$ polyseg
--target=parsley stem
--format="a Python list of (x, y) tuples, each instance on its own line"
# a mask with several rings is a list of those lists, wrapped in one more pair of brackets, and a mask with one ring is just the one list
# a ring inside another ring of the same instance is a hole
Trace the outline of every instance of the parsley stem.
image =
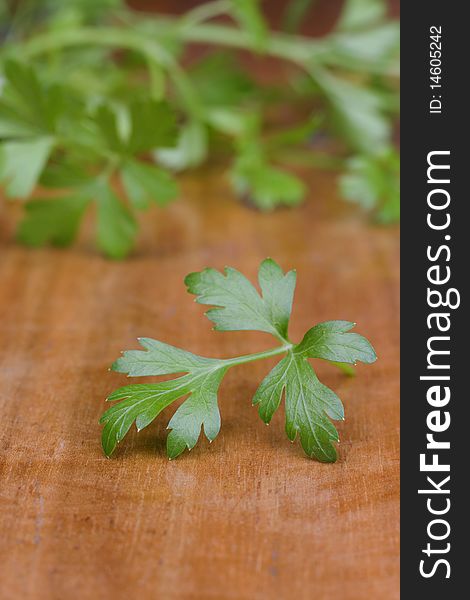
[[(272, 33), (262, 49), (264, 54), (296, 63), (302, 68), (313, 59), (325, 54), (328, 49), (327, 43), (289, 34), (279, 33)], [(233, 26), (210, 23), (202, 23), (191, 28), (178, 30), (185, 42), (202, 43), (230, 47), (242, 50), (247, 50), (259, 53), (259, 48), (253, 38), (247, 33)]]
[[(117, 47), (125, 47), (151, 55), (167, 66), (173, 61), (173, 57), (151, 37), (131, 29), (104, 27), (83, 27), (69, 30), (65, 29), (58, 31), (41, 34), (26, 42), (23, 48), (24, 54), (29, 57), (60, 48), (88, 44)], [(198, 43), (205, 43), (255, 51), (256, 47), (249, 35), (232, 26), (209, 24), (199, 24), (189, 28), (185, 24), (175, 27), (176, 21), (166, 18), (155, 22), (156, 29), (163, 30), (173, 26), (173, 33), (184, 41)], [(281, 34), (275, 34), (266, 48), (266, 53), (275, 56), (296, 62), (301, 62), (312, 57), (312, 53), (323, 48), (323, 43), (300, 38), (296, 40), (296, 36)]]
[(182, 68), (169, 52), (152, 38), (144, 36), (140, 33), (132, 30), (120, 29), (115, 29), (107, 27), (97, 28), (88, 28), (85, 27), (71, 30), (65, 30), (39, 35), (23, 46), (23, 56), (29, 58), (61, 48), (86, 45), (91, 45), (115, 48), (126, 48), (141, 53), (149, 62), (158, 64), (165, 69), (178, 89), (189, 112), (192, 116), (198, 118), (201, 113), (200, 103), (191, 82)]
[[(126, 48), (140, 53), (147, 59), (151, 83), (155, 76), (155, 65), (160, 65), (173, 81), (190, 115), (197, 120), (203, 119), (204, 111), (198, 95), (185, 71), (171, 53), (163, 46), (156, 41), (160, 32), (165, 35), (173, 35), (175, 39), (181, 42), (217, 45), (260, 53), (260, 49), (252, 36), (237, 27), (199, 21), (200, 14), (195, 12), (196, 21), (189, 26), (185, 19), (179, 19), (163, 17), (153, 20), (156, 32), (151, 36), (133, 28), (87, 27), (49, 32), (37, 36), (23, 45), (22, 52), (26, 59), (63, 48), (76, 46), (91, 45), (115, 48)], [(295, 63), (299, 67), (310, 73), (314, 60), (324, 59), (330, 52), (329, 43), (322, 40), (313, 40), (300, 36), (282, 33), (273, 33), (263, 46), (263, 54)], [(224, 2), (215, 2), (202, 8), (208, 13), (201, 16), (210, 18), (215, 10), (220, 15)]]
[(268, 358), (282, 354), (288, 352), (294, 345), (290, 343), (286, 343), (281, 346), (264, 351), (232, 358), (230, 359), (225, 359), (222, 361), (224, 365), (229, 367)]
[[(67, 29), (42, 34), (25, 43), (22, 49), (24, 57), (31, 57), (49, 52), (60, 48), (85, 45), (126, 48), (139, 52), (166, 68), (187, 103), (193, 110), (197, 111), (199, 102), (184, 71), (171, 54), (162, 46), (156, 42), (156, 36), (148, 36), (139, 31), (131, 29), (104, 27)], [(250, 35), (236, 27), (211, 23), (195, 23), (189, 28), (184, 21), (168, 18), (154, 20), (155, 30), (172, 34), (181, 41), (217, 45), (259, 52), (257, 45)], [(329, 52), (328, 44), (322, 40), (318, 41), (290, 34), (275, 33), (270, 36), (263, 50), (264, 54), (296, 63), (300, 67), (309, 70), (312, 59), (322, 57)]]
[(185, 27), (192, 27), (197, 24), (211, 19), (222, 14), (230, 12), (231, 6), (231, 2), (228, 0), (215, 0), (215, 1), (202, 4), (187, 12), (181, 19), (181, 20)]

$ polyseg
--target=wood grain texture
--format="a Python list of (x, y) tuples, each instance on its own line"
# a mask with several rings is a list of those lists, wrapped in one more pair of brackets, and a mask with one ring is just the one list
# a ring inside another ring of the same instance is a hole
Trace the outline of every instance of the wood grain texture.
[[(398, 231), (368, 225), (355, 210), (337, 201), (333, 176), (312, 172), (309, 198), (300, 209), (261, 214), (235, 201), (223, 176), (215, 169), (187, 175), (183, 181), (183, 199), (163, 210), (157, 208), (142, 218), (142, 234), (135, 254), (125, 262), (110, 262), (97, 255), (87, 232), (72, 250), (29, 250), (15, 245), (11, 236), (13, 216), (9, 210), (2, 215), (0, 254), (0, 365), (1, 441), (0, 544), (1, 598), (6, 599), (246, 599), (393, 600), (399, 597), (399, 537)], [(380, 358), (374, 366), (359, 366), (357, 379), (346, 378), (327, 365), (319, 368), (321, 378), (345, 401), (346, 421), (340, 424), (339, 462), (330, 466), (306, 459), (298, 443), (291, 445), (284, 434), (283, 409), (276, 415), (270, 427), (263, 426), (250, 399), (272, 363), (261, 362), (231, 370), (220, 388), (222, 431), (213, 444), (202, 440), (193, 451), (170, 463), (165, 455), (165, 429), (173, 410), (168, 410), (139, 435), (133, 430), (110, 461), (101, 454), (99, 418), (108, 392), (128, 382), (124, 376), (106, 371), (121, 349), (135, 348), (138, 335), (154, 337), (206, 356), (230, 356), (271, 347), (269, 336), (256, 333), (217, 333), (203, 316), (204, 308), (194, 303), (183, 287), (183, 275), (208, 265), (221, 268), (228, 263), (253, 278), (260, 260), (272, 255), (284, 268), (298, 268), (298, 282), (291, 332), (294, 341), (315, 322), (334, 318), (358, 321), (358, 331), (371, 339)]]

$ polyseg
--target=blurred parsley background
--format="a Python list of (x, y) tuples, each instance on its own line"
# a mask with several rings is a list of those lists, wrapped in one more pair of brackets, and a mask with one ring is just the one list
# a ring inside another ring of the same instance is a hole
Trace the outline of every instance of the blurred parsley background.
[[(323, 3), (312, 0), (291, 0), (278, 7), (275, 27), (266, 19), (268, 4), (252, 0), (220, 0), (198, 3), (178, 16), (145, 11), (163, 3), (142, 2), (132, 9), (122, 0), (19, 0), (0, 4), (0, 181), (6, 197), (25, 199), (24, 216), (18, 228), (18, 240), (33, 246), (49, 243), (66, 246), (74, 240), (84, 213), (95, 202), (97, 246), (110, 258), (123, 258), (131, 251), (137, 232), (135, 214), (155, 202), (162, 205), (178, 198), (177, 172), (195, 168), (212, 159), (228, 164), (228, 176), (238, 196), (263, 211), (282, 205), (295, 206), (307, 194), (300, 174), (311, 166), (337, 169), (340, 193), (347, 200), (359, 203), (370, 217), (386, 224), (399, 219), (399, 158), (393, 142), (393, 126), (398, 114), (398, 79), (399, 23), (388, 15), (388, 4), (382, 0), (345, 0), (328, 31), (314, 37), (304, 34), (305, 23), (314, 23)], [(277, 78), (265, 77), (265, 61), (276, 61)]]

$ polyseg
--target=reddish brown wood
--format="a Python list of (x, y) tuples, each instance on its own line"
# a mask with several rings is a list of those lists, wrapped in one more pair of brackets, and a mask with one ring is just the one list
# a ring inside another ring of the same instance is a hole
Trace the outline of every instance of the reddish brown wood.
[[(134, 256), (123, 262), (107, 261), (95, 252), (88, 232), (72, 250), (30, 250), (16, 246), (12, 238), (12, 212), (3, 212), (0, 252), (0, 382), (1, 424), (0, 564), (2, 599), (100, 598), (241, 599), (292, 598), (326, 600), (398, 599), (399, 439), (398, 370), (398, 231), (368, 225), (355, 210), (337, 201), (334, 177), (316, 172), (311, 174), (309, 198), (300, 209), (261, 214), (235, 202), (225, 178), (218, 172), (207, 170), (184, 177), (182, 201), (142, 217), (143, 232)], [(231, 371), (220, 390), (222, 432), (211, 446), (203, 440), (193, 451), (170, 463), (164, 454), (166, 428), (172, 409), (138, 435), (133, 431), (110, 461), (102, 456), (98, 420), (108, 393), (128, 380), (106, 370), (121, 349), (136, 347), (136, 336), (151, 336), (208, 356), (228, 356), (268, 348), (270, 337), (255, 333), (215, 333), (181, 282), (188, 271), (231, 264), (253, 278), (261, 258), (275, 257), (284, 268), (297, 267), (298, 285), (291, 331), (294, 340), (316, 321), (338, 318), (358, 321), (358, 330), (372, 339), (380, 358), (374, 366), (359, 366), (357, 379), (346, 378), (327, 366), (320, 366), (320, 376), (343, 397), (347, 418), (340, 425), (339, 463), (328, 466), (305, 458), (298, 444), (291, 445), (284, 434), (282, 410), (266, 428), (251, 405), (253, 393), (270, 365), (261, 362)]]

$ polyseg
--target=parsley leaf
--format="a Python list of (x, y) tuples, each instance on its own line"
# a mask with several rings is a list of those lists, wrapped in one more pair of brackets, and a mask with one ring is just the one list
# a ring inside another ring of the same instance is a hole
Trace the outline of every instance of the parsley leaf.
[(112, 369), (132, 376), (173, 374), (183, 372), (188, 374), (174, 380), (146, 385), (132, 385), (121, 388), (109, 396), (108, 400), (124, 400), (104, 413), (100, 422), (105, 424), (102, 437), (103, 449), (108, 456), (114, 451), (116, 444), (122, 440), (134, 421), (139, 431), (155, 419), (162, 410), (179, 398), (192, 394), (176, 411), (168, 426), (173, 431), (168, 435), (167, 448), (169, 458), (176, 458), (186, 447), (190, 449), (197, 443), (202, 425), (208, 439), (212, 441), (218, 434), (220, 427), (220, 418), (217, 402), (217, 390), (227, 368), (223, 361), (201, 357), (158, 341), (142, 337), (139, 342), (147, 351), (128, 351), (112, 365)]
[(35, 71), (30, 67), (14, 60), (7, 60), (4, 66), (5, 88), (0, 95), (0, 137), (4, 142), (1, 147), (2, 159), (0, 163), (0, 181), (5, 182), (5, 189), (8, 196), (25, 198), (31, 194), (54, 148), (58, 124), (57, 114), (63, 103), (63, 93), (60, 86), (46, 84), (40, 81)]
[(369, 342), (363, 336), (353, 333), (347, 333), (355, 324), (344, 321), (330, 321), (319, 324), (308, 331), (300, 344), (294, 345), (287, 355), (265, 378), (258, 389), (253, 400), (253, 404), (259, 404), (259, 413), (264, 422), (268, 423), (279, 406), (284, 389), (286, 406), (286, 433), (290, 440), (294, 441), (298, 432), (302, 446), (306, 454), (319, 460), (329, 462), (336, 460), (336, 451), (331, 441), (339, 441), (338, 433), (327, 417), (344, 420), (344, 410), (341, 402), (335, 393), (319, 381), (312, 366), (307, 362), (307, 358), (320, 358), (333, 362), (350, 363), (354, 364), (358, 361), (369, 363), (376, 361), (376, 354)]
[(211, 442), (215, 439), (220, 430), (221, 419), (217, 401), (217, 394), (219, 385), (226, 371), (223, 367), (206, 374), (196, 387), (191, 388), (192, 394), (177, 410), (168, 424), (168, 429), (172, 429), (167, 438), (167, 453), (170, 458), (175, 458), (187, 448), (191, 450), (198, 441), (202, 426), (207, 439)]
[(185, 169), (197, 167), (206, 159), (208, 151), (207, 129), (199, 120), (192, 120), (181, 127), (176, 143), (175, 147), (163, 147), (158, 149), (154, 154), (157, 162), (173, 171), (177, 172)]
[[(86, 206), (91, 202), (97, 203), (97, 242), (101, 250), (110, 258), (124, 258), (132, 248), (137, 230), (133, 209), (146, 209), (152, 201), (163, 205), (179, 193), (176, 184), (170, 174), (156, 166), (139, 160), (136, 156), (160, 146), (169, 146), (176, 140), (176, 116), (168, 103), (134, 97), (120, 113), (115, 106), (101, 103), (89, 109), (78, 101), (65, 101), (61, 86), (43, 82), (33, 68), (10, 60), (4, 66), (6, 81), (5, 91), (0, 98), (0, 136), (4, 140), (0, 147), (0, 180), (4, 180), (7, 196), (29, 197), (38, 182), (48, 187), (62, 189), (62, 194), (53, 200), (46, 196), (25, 204), (26, 213), (18, 228), (17, 239), (28, 245), (37, 246), (49, 243), (64, 246), (69, 245), (75, 238)], [(110, 186), (109, 180), (113, 172), (120, 175), (130, 205), (116, 196)], [(95, 177), (101, 163), (103, 171), (100, 177)]]
[(296, 278), (294, 270), (285, 274), (273, 259), (267, 259), (260, 264), (258, 278), (262, 296), (239, 271), (226, 267), (224, 275), (212, 268), (188, 275), (185, 281), (189, 292), (196, 294), (197, 302), (218, 306), (206, 313), (219, 330), (226, 331), (253, 329), (270, 333), (282, 341), (282, 346), (259, 353), (228, 359), (205, 358), (149, 338), (140, 338), (139, 342), (144, 349), (127, 351), (112, 366), (112, 370), (132, 376), (152, 376), (185, 373), (175, 379), (152, 384), (128, 385), (113, 392), (107, 400), (120, 401), (105, 412), (100, 421), (103, 425), (102, 446), (109, 457), (135, 421), (138, 431), (147, 426), (167, 407), (180, 398), (185, 398), (168, 423), (167, 453), (170, 459), (195, 446), (203, 429), (208, 441), (214, 440), (220, 429), (220, 416), (217, 398), (220, 383), (229, 368), (249, 362), (278, 355), (285, 355), (264, 379), (255, 394), (252, 404), (259, 405), (259, 415), (265, 423), (269, 423), (285, 395), (287, 437), (293, 442), (298, 434), (305, 454), (324, 462), (334, 462), (337, 456), (333, 442), (339, 442), (338, 434), (330, 419), (344, 420), (343, 405), (336, 394), (320, 382), (308, 358), (318, 358), (341, 364), (371, 363), (376, 360), (375, 351), (364, 337), (350, 331), (355, 324), (345, 321), (330, 321), (319, 324), (309, 330), (299, 344), (290, 343), (287, 336)]
[(237, 106), (256, 91), (255, 85), (238, 63), (232, 54), (225, 52), (214, 52), (205, 57), (194, 65), (189, 72), (193, 85), (205, 107), (216, 107)]
[(166, 204), (178, 195), (178, 187), (175, 181), (169, 173), (153, 165), (129, 159), (123, 165), (120, 172), (123, 184), (129, 199), (135, 208), (140, 209), (146, 209), (152, 201), (162, 206)]
[(400, 166), (398, 153), (394, 150), (390, 149), (376, 156), (366, 155), (358, 155), (348, 160), (346, 172), (341, 175), (339, 182), (342, 194), (348, 200), (355, 202), (374, 215), (379, 222), (390, 223), (398, 220), (400, 215), (400, 197), (399, 172)]
[(64, 103), (64, 92), (59, 84), (50, 84), (41, 80), (37, 71), (32, 67), (15, 60), (10, 59), (5, 62), (3, 70), (6, 82), (0, 101), (0, 129), (2, 137), (14, 137), (18, 135), (30, 136), (51, 134), (56, 131), (58, 123), (58, 116)]
[(138, 155), (156, 148), (170, 146), (175, 143), (177, 133), (176, 128), (175, 113), (165, 101), (156, 101), (152, 99), (134, 99), (130, 103), (126, 112), (129, 123), (128, 135), (124, 136), (119, 128), (117, 114), (110, 107), (103, 105), (99, 106), (95, 114), (94, 120), (103, 143), (107, 148), (118, 154), (131, 156)]
[(26, 203), (26, 214), (19, 226), (17, 234), (19, 240), (30, 246), (39, 246), (49, 242), (58, 246), (67, 246), (74, 240), (83, 214), (89, 202), (88, 198), (81, 196), (68, 196), (59, 198), (37, 200)]
[(286, 339), (296, 280), (296, 271), (289, 271), (285, 276), (280, 267), (270, 258), (262, 262), (259, 270), (258, 279), (262, 292), (262, 297), (247, 278), (235, 269), (229, 267), (225, 267), (225, 276), (215, 269), (206, 269), (200, 272), (190, 274), (184, 279), (188, 292), (196, 295), (196, 301), (201, 304), (214, 305), (218, 307), (207, 310), (206, 315), (215, 325), (214, 329), (220, 331), (253, 330), (266, 332), (281, 339)]
[(131, 154), (138, 154), (155, 149), (157, 147), (166, 147), (174, 145), (177, 133), (176, 122), (176, 116), (174, 111), (167, 102), (143, 99), (143, 100), (138, 99), (130, 103), (129, 109), (132, 126), (130, 135), (126, 145), (127, 152)]
[(385, 17), (386, 11), (386, 4), (381, 0), (347, 0), (339, 20), (338, 29), (343, 30), (352, 30), (366, 26), (373, 25)]
[(273, 369), (263, 381), (257, 391), (253, 400), (253, 404), (260, 404), (259, 413), (264, 422), (269, 423), (275, 411), (279, 407), (284, 390), (286, 407), (286, 434), (292, 443), (299, 432), (301, 444), (306, 454), (310, 457), (314, 457), (321, 461), (333, 463), (336, 459), (336, 451), (331, 441), (339, 441), (338, 433), (328, 418), (344, 420), (344, 410), (341, 402), (334, 392), (319, 382), (313, 369), (300, 354), (291, 350), (286, 357)]
[(2, 150), (3, 157), (0, 167), (0, 179), (7, 183), (5, 189), (8, 196), (25, 198), (31, 194), (38, 180), (52, 150), (54, 143), (52, 138), (44, 136), (30, 139), (24, 139), (8, 142), (3, 145)]
[(355, 150), (372, 153), (383, 151), (389, 142), (391, 122), (385, 116), (380, 95), (372, 89), (361, 86), (328, 73), (322, 69), (317, 68), (312, 71), (315, 78), (330, 103), (334, 122), (337, 128), (342, 131), (344, 137)]
[(127, 255), (133, 245), (135, 236), (137, 231), (137, 226), (134, 218), (131, 212), (113, 192), (109, 186), (105, 184), (97, 188), (97, 205), (98, 210), (97, 219), (97, 241), (99, 246), (110, 258), (119, 259)]
[(373, 363), (376, 359), (376, 355), (369, 342), (361, 335), (354, 333), (348, 333), (356, 324), (346, 321), (328, 321), (319, 324), (309, 330), (305, 335), (301, 343), (296, 346), (296, 352), (305, 356), (312, 358), (319, 358), (334, 362), (338, 362), (354, 364), (358, 361), (366, 363)]
[(236, 190), (241, 197), (246, 197), (262, 210), (268, 211), (273, 209), (280, 205), (286, 205), (295, 206), (301, 202), (305, 193), (305, 186), (303, 182), (293, 174), (266, 164), (262, 164), (258, 165), (254, 164), (242, 166), (236, 163), (233, 174), (233, 180)]
[(269, 211), (280, 205), (295, 205), (301, 202), (305, 194), (305, 187), (302, 181), (293, 174), (270, 165), (266, 156), (266, 151), (260, 139), (259, 120), (255, 117), (246, 120), (237, 143), (237, 156), (232, 171), (232, 178), (233, 184), (239, 196), (244, 197), (251, 201), (262, 210)]
[(370, 72), (379, 75), (386, 73), (391, 74), (398, 74), (399, 66), (399, 24), (386, 18), (387, 8), (386, 3), (381, 0), (347, 0), (337, 24), (331, 34), (329, 52), (324, 61), (327, 64), (362, 73)]

